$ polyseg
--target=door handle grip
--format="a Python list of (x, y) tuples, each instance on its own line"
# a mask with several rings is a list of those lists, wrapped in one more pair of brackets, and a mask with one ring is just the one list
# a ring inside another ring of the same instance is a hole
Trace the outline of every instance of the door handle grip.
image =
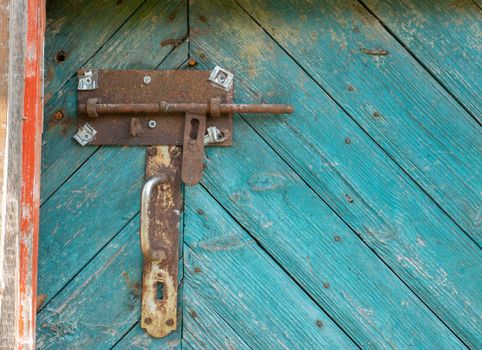
[(161, 250), (152, 250), (151, 248), (149, 230), (150, 219), (149, 212), (150, 203), (154, 187), (160, 184), (168, 181), (168, 177), (162, 173), (160, 176), (154, 176), (149, 178), (144, 184), (141, 195), (141, 212), (140, 219), (141, 223), (140, 232), (141, 249), (144, 259), (149, 260), (155, 260), (160, 261), (164, 260), (165, 256), (165, 252)]

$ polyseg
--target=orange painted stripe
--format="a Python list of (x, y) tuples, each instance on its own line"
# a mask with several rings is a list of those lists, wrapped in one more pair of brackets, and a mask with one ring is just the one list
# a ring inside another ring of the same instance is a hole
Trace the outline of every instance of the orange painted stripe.
[(26, 43), (25, 82), (23, 135), (22, 148), (22, 184), (20, 234), (20, 273), (18, 343), (18, 349), (35, 349), (35, 324), (36, 308), (38, 240), (40, 193), (41, 138), (42, 134), (43, 114), (42, 86), (43, 82), (43, 58), (45, 23), (45, 0), (28, 0), (27, 17), (28, 15)]

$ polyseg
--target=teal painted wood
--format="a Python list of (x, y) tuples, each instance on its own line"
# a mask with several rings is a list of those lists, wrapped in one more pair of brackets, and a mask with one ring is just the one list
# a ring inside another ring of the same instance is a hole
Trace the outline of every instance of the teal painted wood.
[[(261, 1), (239, 0), (243, 6), (297, 61), (364, 130), (468, 233), (480, 246), (482, 242), (481, 218), (482, 198), (479, 193), (482, 186), (481, 156), (482, 142), (480, 126), (412, 57), (380, 24), (364, 7), (355, 1), (327, 1), (307, 4), (303, 1)], [(372, 56), (364, 53), (359, 49), (384, 49), (390, 53), (385, 56)], [(473, 76), (481, 75), (479, 71), (469, 72)], [(253, 51), (250, 56), (255, 59), (257, 51)]]
[[(45, 40), (45, 64), (46, 78), (44, 83), (45, 87), (45, 100), (47, 101), (74, 75), (76, 71), (84, 65), (145, 0), (136, 0), (114, 1), (108, 0), (92, 1), (88, 0), (68, 1), (54, 0), (47, 3), (47, 24)], [(63, 60), (59, 62), (56, 58), (58, 52), (64, 52)]]
[[(276, 305), (294, 293), (298, 305), (312, 305), (309, 310), (321, 313), (298, 288), (286, 289), (294, 283), (274, 264), (279, 263), (339, 325), (364, 347), (462, 348), (461, 344), (416, 296), (354, 235), (353, 230), (464, 340), (475, 347), (481, 343), (478, 323), (480, 312), (480, 268), (473, 263), (481, 255), (460, 232), (351, 121), (345, 114), (244, 15), (239, 16), (226, 4), (197, 2), (190, 8), (195, 56), (209, 69), (215, 62), (236, 71), (237, 100), (296, 101), (297, 119), (265, 120), (258, 118), (249, 121), (256, 130), (347, 223), (342, 222), (242, 119), (236, 121), (235, 145), (233, 149), (210, 150), (205, 186), (272, 256), (273, 261), (256, 245), (228, 247), (234, 240), (253, 241), (202, 188), (189, 189), (187, 201), (189, 257), (186, 261), (185, 316), (183, 347), (197, 349), (207, 346), (221, 348), (226, 344), (241, 348), (245, 345), (269, 344), (281, 337), (281, 343), (301, 347), (292, 339), (283, 339), (284, 316)], [(65, 71), (65, 86), (61, 82), (45, 110), (51, 115), (67, 105), (65, 122), (47, 121), (44, 185), (43, 199), (48, 198), (65, 181), (72, 176), (44, 205), (42, 212), (40, 294), (48, 293), (47, 303), (40, 315), (46, 326), (39, 330), (40, 347), (58, 348), (76, 342), (85, 348), (107, 348), (115, 344), (117, 348), (180, 348), (180, 331), (163, 341), (153, 341), (135, 324), (139, 318), (138, 296), (126, 291), (140, 279), (140, 254), (137, 235), (138, 217), (123, 228), (138, 210), (138, 193), (142, 182), (144, 152), (140, 149), (99, 148), (82, 149), (71, 141), (75, 126), (75, 79), (70, 79), (78, 67), (74, 64)], [(187, 41), (168, 55), (154, 41), (185, 35), (186, 23), (177, 18), (171, 25), (169, 8), (179, 6), (181, 12), (186, 7), (173, 2), (146, 1), (112, 38), (99, 40), (99, 51), (90, 62), (102, 67), (148, 68), (162, 61), (165, 68), (178, 67), (187, 56)], [(330, 331), (332, 338), (338, 336), (332, 323), (329, 328), (316, 329), (312, 318), (295, 308), (297, 321), (308, 321), (310, 341), (330, 341), (335, 338), (317, 339), (316, 332)], [(70, 27), (59, 22), (54, 28), (59, 44)], [(75, 42), (69, 32), (69, 45), (93, 50), (93, 46)], [(142, 55), (129, 48), (131, 38), (136, 38)], [(312, 130), (315, 121), (333, 133), (325, 136), (325, 130)], [(273, 317), (268, 319), (262, 310), (274, 305)], [(106, 289), (113, 281), (116, 289), (110, 300)], [(234, 32), (218, 22), (227, 16)], [(252, 291), (244, 297), (235, 296), (237, 289)], [(134, 270), (128, 282), (122, 272)], [(295, 334), (300, 330), (288, 328), (288, 334)], [(266, 337), (266, 332), (276, 333), (273, 339)], [(113, 304), (103, 309), (106, 299)], [(107, 27), (110, 38), (115, 29)], [(123, 240), (127, 230), (133, 235)], [(258, 326), (263, 320), (267, 330)], [(123, 245), (127, 249), (116, 255)]]
[[(178, 47), (173, 52), (170, 46), (161, 47), (160, 43), (167, 39), (184, 37), (187, 28), (186, 7), (183, 1), (170, 1), (148, 0), (132, 15), (106, 43), (99, 40), (104, 36), (95, 35), (95, 31), (79, 31), (75, 34), (83, 38), (69, 43), (69, 57), (61, 64), (47, 61), (47, 66), (55, 65), (56, 75), (46, 75), (46, 81), (59, 81), (65, 78), (66, 82), (58, 92), (53, 90), (57, 83), (46, 86), (47, 92), (53, 95), (45, 106), (45, 117), (42, 156), (42, 179), (41, 194), (42, 200), (46, 199), (96, 151), (96, 147), (80, 147), (72, 138), (77, 129), (77, 110), (76, 71), (83, 66), (114, 69), (176, 69), (188, 56), (186, 44)], [(78, 29), (70, 27), (72, 22), (92, 20), (92, 12), (79, 12), (74, 11), (64, 13), (64, 15), (49, 21), (55, 23), (56, 33), (48, 35), (52, 27), (47, 27), (47, 42), (52, 51), (63, 47), (63, 43), (55, 40), (59, 37), (73, 35), (70, 31)], [(84, 41), (94, 41), (98, 46), (85, 61), (70, 62), (71, 57), (81, 57), (86, 49)], [(63, 111), (64, 117), (60, 122), (54, 118), (54, 113), (59, 110)], [(105, 15), (100, 9), (94, 19), (101, 16), (103, 21)], [(84, 6), (89, 7), (92, 1), (82, 1)]]
[[(48, 306), (41, 311), (38, 317), (37, 338), (37, 349), (110, 349), (140, 318), (141, 275), (142, 271), (142, 255), (139, 248), (139, 218), (137, 214), (131, 221), (89, 264)], [(151, 343), (158, 348), (164, 348), (168, 346), (172, 349), (178, 348), (180, 341), (180, 330), (163, 339), (151, 339)]]
[[(184, 264), (183, 247), (184, 215), (182, 214), (180, 219), (179, 254), (178, 279), (178, 320), (177, 330), (171, 333), (166, 337), (159, 340), (151, 337), (140, 326), (139, 321), (134, 325), (131, 330), (125, 334), (113, 348), (114, 349), (157, 349), (161, 348), (167, 350), (176, 350), (182, 348), (183, 316), (183, 311), (186, 306), (184, 301), (183, 294)], [(138, 320), (140, 320), (141, 315), (139, 315)], [(142, 283), (140, 279), (139, 281), (140, 285)]]
[[(210, 69), (215, 63), (231, 69), (235, 72), (238, 101), (258, 101), (262, 95), (264, 101), (294, 103), (296, 114), (288, 118), (249, 118), (251, 124), (269, 143), (303, 178), (371, 249), (464, 341), (475, 346), (482, 344), (479, 319), (481, 304), (481, 268), (475, 262), (481, 259), (480, 250), (367, 136), (290, 58), (244, 13), (232, 4), (212, 1), (193, 4), (190, 9), (192, 30), (204, 34), (191, 38), (192, 53)], [(233, 161), (225, 157), (230, 151), (217, 154), (213, 161), (216, 181), (206, 176), (206, 185), (238, 220), (251, 222), (248, 231), (260, 233), (259, 220), (244, 202), (251, 203), (249, 197), (245, 198), (242, 179), (236, 186), (232, 176), (238, 176), (239, 168), (231, 174), (226, 173), (226, 164)], [(300, 49), (298, 57), (313, 57), (304, 49)], [(341, 16), (346, 7), (333, 10), (333, 16)], [(226, 192), (240, 198), (236, 201), (226, 199)], [(285, 266), (290, 259), (284, 256), (278, 260)], [(429, 156), (422, 161), (429, 163), (438, 161)], [(464, 130), (464, 125), (455, 125), (451, 128), (461, 127), (452, 133)], [(223, 15), (230, 18), (229, 24), (222, 21)], [(271, 162), (269, 157), (258, 162)], [(299, 23), (297, 15), (293, 28)], [(351, 72), (344, 81), (355, 75)], [(326, 52), (317, 55), (330, 55)]]
[[(185, 230), (185, 282), (184, 293), (185, 299), (203, 300), (216, 314), (220, 315), (232, 330), (241, 337), (251, 349), (315, 349), (334, 348), (347, 349), (356, 347), (351, 341), (338, 327), (286, 274), (228, 214), (199, 186), (198, 186), (186, 189)], [(223, 341), (224, 329), (212, 329), (216, 342)], [(199, 312), (195, 318), (199, 323), (204, 318), (210, 319), (209, 315)], [(189, 310), (185, 310), (184, 319), (192, 318)], [(230, 348), (226, 345), (214, 348)], [(191, 332), (188, 339), (193, 340)]]
[(251, 349), (243, 340), (226, 322), (222, 317), (211, 308), (205, 300), (204, 300), (190, 287), (190, 293), (184, 293), (183, 303), (184, 301), (183, 332), (183, 340), (182, 344), (184, 349), (226, 349), (247, 350)]
[(469, 111), (480, 121), (482, 114), (481, 100), (482, 96), (481, 75), (482, 69), (480, 47), (481, 18), (480, 13), (480, 5), (473, 1), (462, 1), (456, 2), (447, 0), (439, 1), (419, 1), (415, 0), (405, 1), (388, 0), (390, 1), (364, 0), (365, 4), (404, 45), (428, 68)]
[[(215, 197), (229, 212), (260, 244), (352, 338), (359, 346), (367, 348), (401, 348), (434, 347), (464, 348), (457, 339), (420, 301), (357, 237), (295, 173), (276, 154), (244, 121), (235, 118), (235, 147), (227, 149), (209, 149), (203, 183)], [(189, 242), (192, 228), (189, 224), (190, 217), (186, 208), (185, 242)], [(217, 219), (205, 222), (207, 233), (216, 230)], [(194, 189), (186, 191), (186, 205), (197, 199), (190, 194)], [(198, 207), (202, 210), (210, 210), (208, 205)], [(186, 271), (185, 279), (191, 278)]]
[(77, 274), (90, 259), (126, 225), (139, 210), (140, 191), (144, 178), (145, 149), (141, 147), (103, 147), (94, 154), (84, 166), (69, 179), (41, 208), (39, 254), (39, 277), (38, 294), (47, 294), (46, 303), (73, 277)]
[[(165, 350), (176, 350), (181, 349), (182, 344), (180, 334), (182, 325), (180, 323), (178, 330), (175, 332), (170, 334), (166, 337), (161, 339), (156, 339), (149, 336), (146, 333), (137, 323), (133, 329), (129, 331), (125, 337), (120, 340), (112, 349), (123, 349), (127, 350), (142, 349), (149, 349), (156, 350), (160, 349)], [(139, 317), (140, 320), (140, 314)]]

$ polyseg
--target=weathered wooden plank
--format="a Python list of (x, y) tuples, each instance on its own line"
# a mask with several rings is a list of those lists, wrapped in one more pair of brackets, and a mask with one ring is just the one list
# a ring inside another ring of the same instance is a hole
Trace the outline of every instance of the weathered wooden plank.
[[(141, 278), (142, 270), (142, 255), (140, 250), (138, 232), (140, 216), (136, 215), (133, 219), (92, 261), (70, 284), (39, 314), (39, 323), (37, 339), (37, 349), (57, 349), (61, 348), (76, 349), (109, 349), (140, 319)], [(157, 348), (164, 348), (175, 342), (179, 342), (180, 332), (178, 331), (166, 338), (153, 340)]]
[(19, 278), (20, 264), (19, 236), (21, 211), (22, 161), (21, 147), (22, 143), (22, 120), (24, 109), (25, 45), (25, 39), (27, 24), (25, 16), (27, 1), (0, 0), (0, 197), (0, 343), (0, 349), (16, 349), (20, 343), (18, 336), (20, 302), (19, 298), (20, 284)]
[[(359, 239), (305, 184), (259, 137), (244, 121), (235, 118), (235, 147), (227, 149), (209, 149), (203, 183), (216, 198), (244, 228), (248, 230), (263, 247), (361, 347), (415, 347), (420, 346), (437, 348), (449, 343), (455, 348), (461, 347), (457, 340), (433, 314), (418, 299)], [(189, 239), (189, 225), (186, 225), (185, 241)], [(186, 204), (191, 200), (190, 192), (186, 190)], [(201, 206), (200, 210), (210, 210)]]
[[(380, 24), (362, 5), (355, 1), (327, 1), (320, 4), (306, 4), (302, 1), (266, 1), (262, 2), (243, 0), (240, 2), (299, 63), (362, 128), (447, 212), (480, 246), (482, 242), (482, 231), (480, 226), (482, 201), (480, 194), (482, 174), (480, 164), (482, 144), (481, 130), (478, 124), (412, 57)], [(373, 55), (372, 49), (388, 51), (386, 55)], [(251, 58), (257, 54), (252, 45)]]
[[(479, 345), (481, 341), (478, 316), (482, 307), (479, 296), (481, 292), (480, 267), (473, 262), (481, 259), (480, 250), (473, 243), (367, 136), (274, 42), (243, 13), (232, 4), (213, 2), (193, 3), (190, 12), (193, 33), (202, 33), (191, 38), (191, 48), (199, 61), (211, 67), (216, 63), (231, 69), (235, 72), (238, 100), (261, 101), (290, 102), (295, 106), (296, 113), (293, 117), (277, 119), (258, 117), (250, 119), (257, 131), (304, 179), (371, 249), (455, 332), (468, 343)], [(206, 185), (237, 219), (246, 224), (250, 233), (270, 232), (274, 236), (273, 228), (260, 228), (258, 215), (266, 218), (268, 213), (249, 210), (258, 181), (267, 181), (260, 189), (278, 187), (277, 175), (272, 175), (270, 170), (256, 177), (256, 166), (243, 180), (239, 178), (242, 168), (227, 172), (227, 167), (233, 163), (228, 152), (209, 151), (217, 156), (209, 161), (215, 169), (207, 172)], [(402, 317), (396, 310), (388, 311), (387, 306), (375, 302), (376, 316), (386, 313)], [(388, 338), (409, 342), (408, 331), (399, 334), (371, 341), (382, 343)], [(289, 271), (295, 270), (290, 259), (284, 255), (278, 259)], [(326, 15), (327, 21), (341, 14), (343, 6)], [(372, 338), (363, 334), (357, 329), (353, 339)], [(269, 10), (266, 15), (274, 25), (279, 20), (271, 17)], [(238, 157), (253, 157), (254, 149)], [(345, 71), (344, 81), (356, 74)], [(269, 156), (256, 160), (261, 164), (268, 162)], [(299, 16), (293, 19), (295, 29), (301, 20)], [(237, 131), (235, 150), (239, 148), (239, 131)], [(292, 201), (299, 202), (304, 196), (293, 196)], [(278, 220), (285, 220), (285, 216), (270, 214)], [(330, 314), (338, 315), (341, 311), (330, 308)], [(332, 53), (318, 54), (325, 66), (324, 56)], [(339, 271), (333, 270), (328, 276), (339, 275)], [(228, 200), (225, 193), (230, 193), (235, 199)], [(303, 57), (313, 57), (302, 49)], [(292, 243), (288, 242), (282, 251), (287, 250)], [(306, 288), (312, 288), (311, 283), (302, 284)], [(386, 298), (391, 303), (395, 293)], [(360, 264), (350, 260), (349, 266)], [(410, 316), (410, 323), (419, 316)], [(229, 22), (223, 22), (222, 18), (230, 18)], [(328, 232), (337, 232), (332, 227)], [(407, 321), (400, 320), (397, 325)]]
[(424, 65), (469, 111), (480, 121), (482, 114), (481, 100), (482, 96), (481, 77), (482, 67), (480, 58), (481, 6), (474, 1), (467, 0), (454, 2), (449, 0), (435, 1), (393, 1), (364, 0), (363, 2), (382, 22)]
[[(224, 319), (213, 310), (203, 298), (198, 295), (193, 287), (189, 285), (190, 293), (184, 293), (183, 326), (183, 340), (182, 344), (183, 348), (200, 349), (251, 349), (235, 331), (228, 325)], [(233, 278), (237, 278), (235, 275)]]
[[(176, 350), (181, 349), (181, 343), (180, 334), (182, 325), (180, 323), (177, 331), (170, 334), (166, 337), (161, 339), (157, 339), (153, 338), (146, 334), (145, 330), (141, 328), (139, 324), (136, 324), (119, 343), (117, 343), (112, 349), (123, 349), (127, 350), (136, 349), (151, 349)], [(179, 317), (178, 320), (182, 320)]]
[(77, 274), (88, 261), (127, 224), (139, 209), (140, 188), (143, 182), (144, 172), (144, 155), (145, 149), (141, 147), (103, 147), (62, 187), (55, 194), (41, 209), (40, 226), (39, 259), (39, 277), (38, 294), (45, 294), (47, 303), (73, 277)]
[(20, 229), (19, 239), (20, 243), (19, 296), (19, 318), (18, 327), (19, 349), (35, 349), (35, 328), (37, 301), (37, 273), (40, 193), (40, 175), (42, 132), (43, 112), (43, 58), (45, 23), (45, 0), (27, 0), (27, 22), (26, 45), (25, 71), (24, 114), (22, 130), (22, 187)]
[[(161, 47), (160, 43), (170, 38), (182, 37), (186, 30), (186, 7), (183, 1), (172, 1), (148, 0), (89, 61), (80, 63), (91, 67), (115, 69), (176, 69), (188, 56), (187, 45), (181, 45), (172, 52), (172, 46)], [(72, 77), (80, 66), (64, 68), (64, 74), (70, 78), (58, 93), (51, 97), (45, 108), (45, 120), (44, 125), (42, 169), (43, 178), (41, 190), (42, 202), (46, 199), (80, 166), (96, 151), (96, 147), (80, 147), (72, 138), (77, 129), (77, 78)], [(87, 32), (85, 37), (70, 44), (70, 52), (75, 55), (84, 48), (83, 40), (90, 40)], [(58, 29), (60, 33), (73, 31), (69, 22), (65, 21)], [(56, 119), (56, 114), (59, 110), (62, 114), (61, 120)], [(90, 12), (81, 14), (85, 16), (91, 16)], [(49, 78), (57, 80), (57, 75)]]
[[(197, 299), (198, 294), (244, 341), (251, 349), (290, 349), (357, 348), (352, 342), (340, 329), (286, 274), (256, 243), (200, 186), (186, 189), (185, 230), (185, 280), (184, 299)], [(212, 329), (216, 343), (223, 340), (224, 329)], [(200, 323), (209, 316), (200, 312), (195, 318)], [(191, 310), (185, 310), (184, 319), (193, 318)]]
[(45, 87), (45, 100), (47, 101), (73, 76), (75, 72), (85, 64), (106, 42), (145, 0), (126, 0), (120, 1), (102, 0), (98, 1), (84, 0), (71, 0), (67, 1), (56, 0), (47, 2), (47, 20), (45, 54), (45, 68), (46, 72)]

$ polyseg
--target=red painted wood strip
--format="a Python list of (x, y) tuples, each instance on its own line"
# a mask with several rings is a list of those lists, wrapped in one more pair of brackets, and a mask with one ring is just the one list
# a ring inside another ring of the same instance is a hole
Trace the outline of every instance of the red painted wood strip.
[(45, 0), (28, 0), (25, 73), (24, 117), (22, 149), (22, 184), (20, 234), (20, 270), (18, 342), (18, 349), (35, 349), (35, 321), (37, 298), (36, 293), (37, 281), (38, 233), (39, 225), (40, 179), (41, 143), (43, 111), (42, 89), (43, 79), (43, 60), (45, 21)]

